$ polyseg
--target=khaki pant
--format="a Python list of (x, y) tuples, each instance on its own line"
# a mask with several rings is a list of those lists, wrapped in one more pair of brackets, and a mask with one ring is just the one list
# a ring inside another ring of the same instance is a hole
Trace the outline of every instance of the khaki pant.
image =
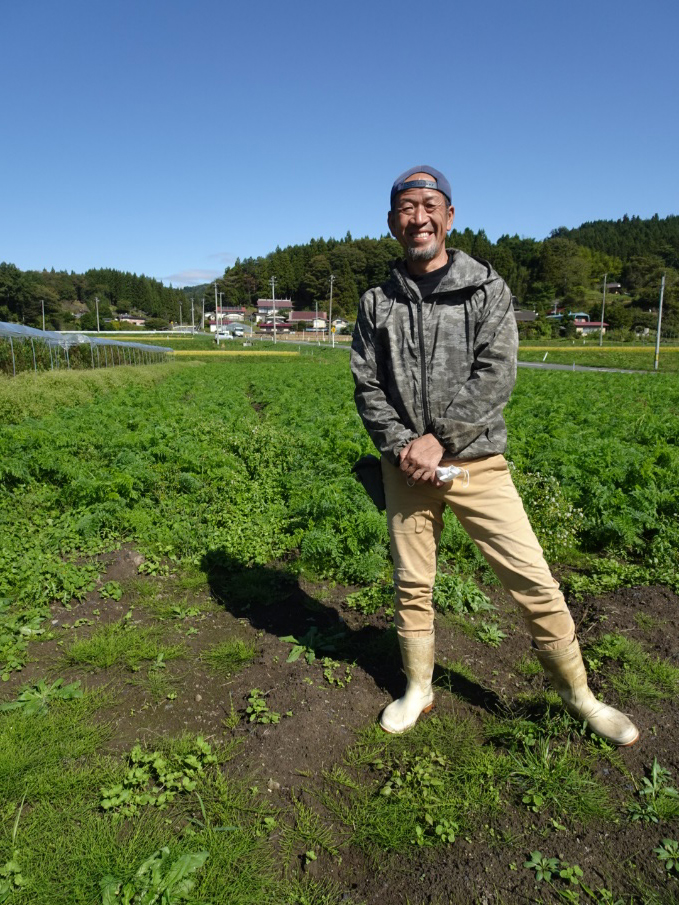
[(438, 489), (429, 483), (408, 485), (408, 476), (382, 458), (382, 471), (384, 480), (396, 595), (395, 620), (398, 631), (410, 634), (431, 633), (434, 621), (432, 591), (436, 573), (436, 561), (445, 505), (449, 506), (488, 562), (504, 587), (520, 606), (529, 631), (537, 646), (542, 649), (559, 649), (568, 645), (574, 637), (574, 624), (558, 584), (551, 573), (527, 517), (503, 456), (497, 455), (475, 460), (457, 460), (453, 463), (469, 471), (469, 483), (460, 477)]

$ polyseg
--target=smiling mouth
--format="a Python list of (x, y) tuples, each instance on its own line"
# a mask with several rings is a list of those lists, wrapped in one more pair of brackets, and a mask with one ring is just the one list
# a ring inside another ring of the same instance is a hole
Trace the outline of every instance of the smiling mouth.
[(433, 233), (429, 232), (417, 232), (419, 233), (414, 233), (409, 236), (412, 241), (427, 241), (433, 237)]

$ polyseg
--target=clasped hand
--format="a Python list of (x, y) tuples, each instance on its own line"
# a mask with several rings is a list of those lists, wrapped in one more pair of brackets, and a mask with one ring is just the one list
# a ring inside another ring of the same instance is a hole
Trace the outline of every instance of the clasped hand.
[(426, 434), (408, 444), (400, 453), (400, 469), (407, 474), (412, 482), (424, 483), (428, 481), (438, 487), (443, 486), (441, 481), (436, 478), (435, 470), (439, 464), (445, 449), (432, 434)]

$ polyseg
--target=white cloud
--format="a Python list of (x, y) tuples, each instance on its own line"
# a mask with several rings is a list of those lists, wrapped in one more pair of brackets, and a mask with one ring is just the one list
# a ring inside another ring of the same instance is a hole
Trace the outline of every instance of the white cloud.
[(186, 270), (163, 277), (163, 282), (170, 282), (175, 286), (179, 286), (194, 285), (213, 281), (216, 277), (221, 276), (221, 271), (202, 269), (186, 269)]

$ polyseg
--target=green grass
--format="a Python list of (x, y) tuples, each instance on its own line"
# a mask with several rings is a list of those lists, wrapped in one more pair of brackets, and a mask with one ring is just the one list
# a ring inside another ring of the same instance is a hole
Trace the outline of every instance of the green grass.
[(528, 654), (524, 653), (518, 661), (514, 665), (514, 669), (521, 675), (527, 678), (538, 675), (542, 672), (542, 668), (536, 657)]
[(145, 577), (140, 576), (130, 580), (125, 584), (124, 591), (127, 600), (134, 604), (139, 601), (146, 604), (157, 599), (159, 595), (162, 591), (157, 582)]
[(201, 654), (201, 658), (213, 671), (227, 675), (231, 675), (239, 671), (253, 661), (257, 653), (254, 643), (237, 638), (228, 640), (205, 650)]
[(64, 662), (70, 666), (79, 666), (88, 669), (105, 669), (117, 665), (124, 666), (133, 671), (138, 670), (143, 661), (155, 661), (161, 654), (166, 661), (183, 656), (184, 650), (183, 645), (167, 645), (162, 642), (160, 629), (156, 627), (141, 627), (124, 620), (99, 627), (88, 639), (76, 640), (64, 653)]
[(136, 685), (146, 690), (149, 695), (157, 702), (166, 699), (171, 695), (176, 695), (176, 690), (180, 685), (184, 677), (176, 676), (168, 673), (167, 669), (161, 668), (155, 668), (152, 663), (148, 670), (147, 675), (142, 678), (132, 680), (131, 684)]
[(640, 629), (645, 632), (648, 633), (661, 626), (667, 624), (666, 620), (660, 620), (646, 613), (640, 612), (637, 612), (634, 617), (635, 622)]
[(585, 653), (587, 661), (591, 668), (598, 669), (608, 661), (614, 662), (622, 668), (618, 671), (608, 671), (607, 681), (617, 692), (623, 704), (632, 701), (653, 705), (665, 700), (675, 700), (679, 694), (679, 669), (661, 658), (649, 656), (640, 644), (619, 634), (607, 634), (602, 639), (586, 648)]
[(306, 805), (296, 797), (293, 801), (292, 821), (284, 826), (281, 833), (281, 848), (286, 862), (290, 862), (294, 853), (303, 854), (312, 851), (316, 857), (322, 851), (333, 857), (337, 857), (339, 853), (337, 840), (334, 833), (314, 810)]
[(511, 715), (489, 716), (484, 722), (484, 738), (498, 746), (514, 752), (522, 752), (525, 748), (534, 746), (541, 739), (567, 739), (572, 729), (578, 725), (569, 714), (558, 705), (555, 712), (543, 695), (522, 703), (514, 702), (515, 708)]
[(208, 590), (208, 576), (200, 568), (189, 566), (184, 567), (174, 578), (173, 584), (176, 589), (187, 592), (189, 591)]
[[(17, 844), (21, 868), (30, 885), (11, 901), (17, 905), (86, 905), (101, 902), (99, 883), (107, 874), (126, 882), (133, 877), (141, 863), (162, 847), (169, 845), (173, 859), (185, 852), (208, 851), (208, 858), (203, 868), (195, 875), (196, 885), (190, 901), (230, 905), (280, 905), (283, 889), (276, 875), (274, 859), (265, 834), (260, 829), (265, 807), (254, 810), (246, 805), (246, 799), (218, 773), (200, 785), (200, 803), (195, 795), (168, 810), (145, 809), (133, 820), (125, 821), (102, 813), (84, 796), (72, 802), (66, 812), (49, 804), (42, 804), (20, 821)], [(9, 848), (6, 833), (0, 848), (0, 862)]]
[(477, 629), (473, 622), (468, 617), (452, 612), (447, 612), (441, 615), (446, 623), (468, 637), (475, 638)]
[(477, 683), (478, 681), (471, 668), (460, 660), (456, 661), (446, 661), (444, 667), (444, 673), (436, 680), (435, 685), (446, 689), (452, 693), (451, 686), (456, 676), (469, 682), (473, 682)]
[(111, 736), (111, 728), (105, 724), (92, 722), (92, 716), (110, 704), (110, 698), (100, 693), (89, 693), (78, 699), (64, 702), (55, 702), (45, 714), (39, 717), (27, 717), (18, 711), (0, 715), (0, 802), (19, 802), (24, 794), (31, 807), (38, 800), (57, 802), (63, 807), (72, 797), (81, 798), (95, 786), (101, 769), (97, 765), (97, 753)]

